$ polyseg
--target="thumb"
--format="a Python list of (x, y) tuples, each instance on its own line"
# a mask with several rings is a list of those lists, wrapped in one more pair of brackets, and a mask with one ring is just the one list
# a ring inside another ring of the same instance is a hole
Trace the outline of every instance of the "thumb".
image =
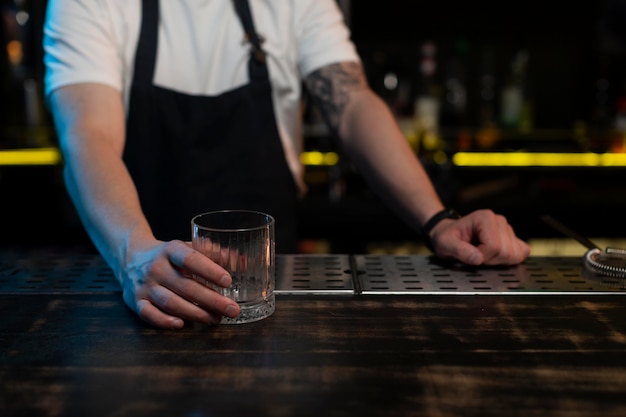
[(441, 253), (454, 258), (463, 263), (470, 265), (481, 265), (484, 261), (484, 257), (482, 252), (475, 246), (469, 243), (459, 239), (441, 243), (438, 248)]

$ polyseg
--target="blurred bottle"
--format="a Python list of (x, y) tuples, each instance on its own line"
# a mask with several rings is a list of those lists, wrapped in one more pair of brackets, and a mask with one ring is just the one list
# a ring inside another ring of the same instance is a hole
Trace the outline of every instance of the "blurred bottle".
[(471, 143), (471, 137), (468, 131), (467, 111), (466, 64), (466, 57), (468, 49), (467, 42), (463, 39), (458, 39), (454, 46), (454, 50), (448, 58), (445, 65), (444, 86), (444, 92), (442, 102), (440, 121), (443, 139), (449, 144), (461, 150), (468, 149)]
[(597, 65), (595, 71), (593, 104), (591, 108), (590, 123), (589, 149), (596, 152), (619, 151), (624, 148), (624, 136), (626, 117), (626, 58), (626, 32), (623, 27), (626, 17), (626, 1), (622, 0), (600, 1), (598, 5), (596, 28), (596, 38), (597, 56), (593, 57)]
[(613, 152), (617, 152), (621, 153), (626, 152), (626, 96), (623, 96), (618, 99), (617, 105), (617, 109), (615, 117), (613, 122), (614, 136), (609, 151)]
[(424, 152), (428, 153), (441, 149), (442, 144), (439, 127), (440, 107), (440, 100), (441, 90), (436, 80), (437, 64), (437, 48), (435, 43), (431, 41), (426, 41), (421, 45), (419, 67), (419, 84), (414, 104), (414, 123), (417, 140), (418, 152)]
[(503, 127), (518, 130), (524, 133), (528, 133), (533, 128), (532, 111), (532, 105), (528, 83), (527, 74), (529, 55), (526, 50), (520, 50), (515, 56), (511, 64), (510, 74), (506, 84), (503, 88), (501, 98), (501, 122)]
[(485, 47), (482, 53), (479, 86), (479, 101), (477, 121), (477, 129), (475, 137), (477, 147), (482, 150), (490, 149), (497, 145), (500, 140), (500, 128), (497, 119), (497, 108), (496, 95), (497, 89), (495, 71), (495, 55), (492, 47)]
[(373, 90), (382, 98), (396, 117), (400, 118), (412, 115), (413, 110), (412, 95), (413, 83), (411, 71), (412, 67), (406, 64), (402, 58), (396, 54), (380, 48), (376, 48), (368, 53), (362, 52), (363, 62), (368, 81)]
[(0, 0), (0, 12), (2, 51), (2, 106), (5, 110), (2, 113), (0, 124), (2, 128), (2, 146), (11, 147), (32, 147), (49, 145), (50, 124), (43, 103), (42, 78), (41, 28), (42, 22), (35, 19), (36, 16), (42, 17), (46, 5), (40, 1), (10, 0)]

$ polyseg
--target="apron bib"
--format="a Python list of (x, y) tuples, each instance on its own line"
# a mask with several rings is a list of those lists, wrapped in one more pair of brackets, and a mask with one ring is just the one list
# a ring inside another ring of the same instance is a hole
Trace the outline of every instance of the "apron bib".
[(287, 164), (276, 125), (269, 74), (259, 39), (255, 32), (247, 1), (236, 3), (236, 9), (249, 40), (253, 46), (248, 64), (250, 83), (216, 96), (187, 95), (153, 85), (158, 37), (159, 1), (143, 0), (141, 28), (130, 95), (124, 159), (137, 188), (143, 210), (157, 238), (163, 240), (179, 239), (189, 241), (191, 236), (190, 220), (195, 215), (203, 212), (225, 209), (245, 209), (266, 212), (276, 219), (276, 251), (282, 253), (293, 253), (296, 249), (296, 223), (297, 187)]

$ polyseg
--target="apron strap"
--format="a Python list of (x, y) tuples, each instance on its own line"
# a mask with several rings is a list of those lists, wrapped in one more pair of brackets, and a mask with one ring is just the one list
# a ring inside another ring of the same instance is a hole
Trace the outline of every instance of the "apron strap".
[(266, 57), (261, 45), (263, 43), (264, 39), (256, 32), (248, 0), (233, 0), (236, 11), (246, 34), (246, 39), (252, 46), (252, 52), (255, 59), (260, 63), (265, 63)]
[(135, 63), (133, 78), (133, 84), (139, 87), (146, 88), (152, 86), (156, 62), (156, 56), (158, 37), (159, 11), (159, 0), (142, 0), (142, 20), (139, 39), (136, 50)]

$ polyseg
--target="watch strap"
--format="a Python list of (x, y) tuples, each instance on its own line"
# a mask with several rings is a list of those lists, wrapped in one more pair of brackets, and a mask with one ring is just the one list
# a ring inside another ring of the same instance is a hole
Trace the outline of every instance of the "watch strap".
[(455, 209), (446, 208), (434, 214), (422, 227), (421, 231), (424, 240), (427, 247), (432, 251), (434, 251), (433, 245), (431, 240), (430, 233), (435, 226), (441, 221), (445, 219), (458, 219), (462, 217)]

